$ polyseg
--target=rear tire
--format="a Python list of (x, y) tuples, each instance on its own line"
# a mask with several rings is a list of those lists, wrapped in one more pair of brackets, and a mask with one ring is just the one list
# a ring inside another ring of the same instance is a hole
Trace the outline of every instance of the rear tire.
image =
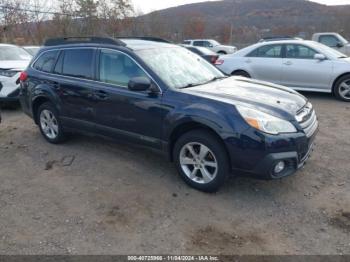
[(178, 139), (174, 147), (173, 154), (176, 166), (183, 180), (190, 186), (198, 190), (206, 192), (216, 192), (223, 184), (229, 172), (230, 168), (228, 157), (223, 144), (215, 135), (205, 130), (194, 130), (185, 134)]
[(232, 72), (232, 74), (230, 75), (235, 76), (240, 76), (248, 78), (251, 78), (250, 74), (245, 71), (241, 70), (236, 71)]
[(337, 81), (334, 86), (334, 94), (337, 99), (347, 102), (350, 102), (350, 74), (346, 75), (337, 80)]
[(58, 144), (63, 142), (66, 140), (66, 136), (63, 130), (62, 125), (59, 118), (58, 112), (52, 103), (48, 102), (41, 104), (37, 112), (37, 120), (41, 133), (45, 139), (49, 142), (53, 144)]

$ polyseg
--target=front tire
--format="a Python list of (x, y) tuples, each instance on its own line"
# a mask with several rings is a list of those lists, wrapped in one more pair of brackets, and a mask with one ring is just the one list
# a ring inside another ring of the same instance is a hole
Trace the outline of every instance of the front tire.
[(62, 142), (66, 139), (59, 117), (58, 112), (52, 103), (48, 102), (43, 104), (39, 107), (39, 108), (37, 112), (37, 117), (39, 128), (41, 132), (41, 133), (47, 141), (54, 144), (58, 144)]
[(183, 180), (192, 187), (198, 190), (206, 192), (216, 192), (223, 184), (229, 172), (229, 161), (224, 147), (219, 139), (210, 132), (203, 130), (194, 130), (185, 134), (179, 138), (174, 147), (174, 158), (176, 166)]
[(350, 74), (349, 74), (340, 78), (335, 84), (334, 89), (334, 93), (337, 99), (347, 102), (350, 102)]

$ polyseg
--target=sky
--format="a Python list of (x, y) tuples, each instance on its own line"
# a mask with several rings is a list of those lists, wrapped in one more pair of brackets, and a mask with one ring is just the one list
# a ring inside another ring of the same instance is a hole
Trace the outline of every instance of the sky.
[[(170, 7), (175, 6), (191, 3), (201, 2), (205, 2), (202, 0), (132, 0), (134, 4), (136, 11), (142, 11), (143, 13), (147, 13), (153, 11)], [(350, 4), (350, 0), (312, 0), (312, 1), (328, 5), (339, 5)]]

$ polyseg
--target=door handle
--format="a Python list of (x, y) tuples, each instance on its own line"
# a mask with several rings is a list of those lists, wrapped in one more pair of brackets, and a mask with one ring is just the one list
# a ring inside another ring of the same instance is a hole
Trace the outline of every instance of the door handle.
[(288, 61), (284, 62), (285, 65), (289, 65), (287, 66), (294, 64), (290, 61)]
[(96, 99), (101, 100), (107, 100), (109, 97), (108, 93), (102, 90), (97, 90), (99, 91), (95, 91), (94, 95)]

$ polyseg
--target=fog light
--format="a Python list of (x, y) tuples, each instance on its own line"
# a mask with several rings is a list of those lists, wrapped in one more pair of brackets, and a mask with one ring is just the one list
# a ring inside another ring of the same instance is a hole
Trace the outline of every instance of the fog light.
[(277, 174), (281, 172), (285, 169), (285, 165), (286, 166), (284, 161), (281, 161), (277, 163), (274, 169), (275, 174)]

